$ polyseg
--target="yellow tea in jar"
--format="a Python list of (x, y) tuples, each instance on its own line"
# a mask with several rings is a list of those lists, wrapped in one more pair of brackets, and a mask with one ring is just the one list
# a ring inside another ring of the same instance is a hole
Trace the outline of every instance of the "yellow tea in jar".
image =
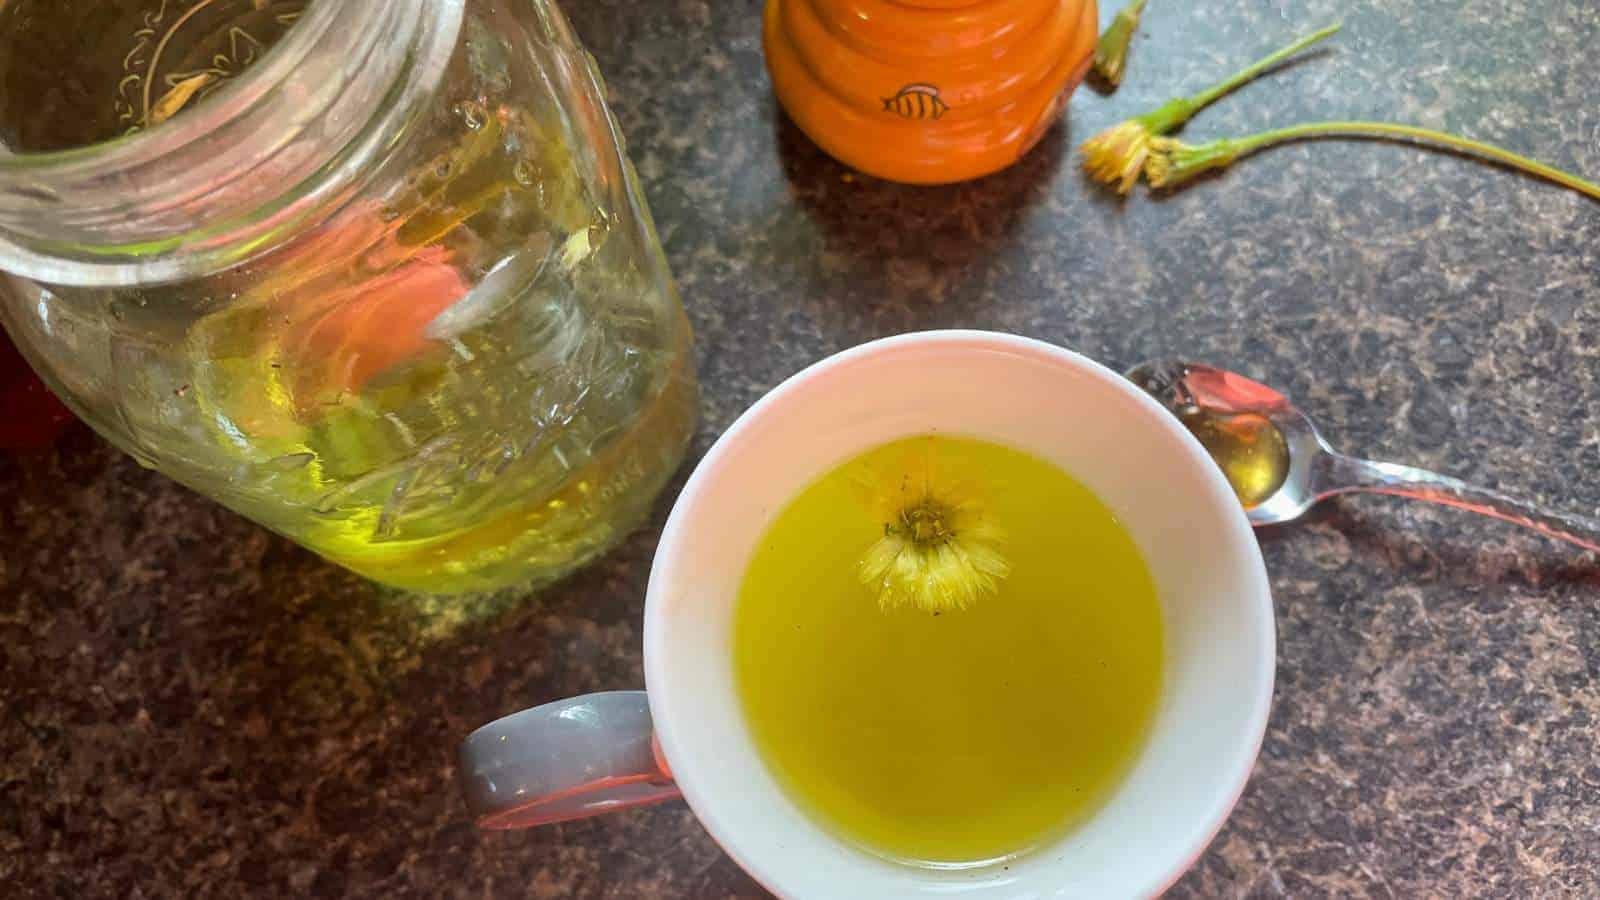
[[(1157, 704), (1163, 675), (1163, 620), (1156, 589), (1139, 550), (1113, 514), (1089, 489), (1052, 464), (1011, 448), (968, 438), (928, 436), (888, 444), (846, 462), (801, 491), (770, 524), (748, 565), (735, 613), (733, 647), (736, 684), (748, 725), (767, 766), (796, 805), (838, 836), (891, 859), (925, 865), (979, 864), (1025, 853), (1084, 821), (1108, 798), (1139, 753)], [(924, 508), (963, 511), (926, 529), (947, 545), (919, 561), (901, 555), (896, 565), (916, 578), (988, 581), (958, 603), (899, 601), (882, 586), (883, 570), (871, 557), (899, 539)], [(993, 553), (994, 564), (942, 570)], [(897, 510), (883, 496), (909, 498), (918, 509)]]
[(547, 583), (591, 559), (639, 526), (680, 461), (693, 431), (697, 405), (690, 331), (632, 170), (621, 152), (594, 73), (550, 0), (392, 0), (344, 3), (291, 0), (0, 0), (0, 194), (20, 179), (53, 210), (42, 223), (38, 265), (11, 251), (17, 213), (0, 216), (0, 319), (84, 420), (138, 459), (345, 567), (396, 588), (444, 596)]

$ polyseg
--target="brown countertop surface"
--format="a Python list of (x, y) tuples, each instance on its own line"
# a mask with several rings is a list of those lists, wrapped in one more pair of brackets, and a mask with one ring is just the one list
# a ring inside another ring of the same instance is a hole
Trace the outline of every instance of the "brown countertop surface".
[[(1593, 175), (1600, 174), (1600, 5), (1552, 0), (1272, 0), (1151, 4), (1124, 89), (1111, 99), (1080, 91), (1063, 125), (1017, 167), (977, 184), (916, 190), (849, 175), (782, 119), (770, 94), (759, 45), (759, 3), (694, 0), (567, 0), (575, 26), (599, 60), (694, 324), (706, 401), (694, 458), (743, 408), (801, 365), (870, 338), (927, 327), (988, 327), (1053, 340), (1117, 367), (1171, 354), (1225, 364), (1288, 390), (1344, 449), (1433, 467), (1577, 511), (1600, 507), (1600, 205), (1494, 168), (1394, 144), (1327, 143), (1276, 150), (1174, 196), (1117, 199), (1084, 183), (1072, 147), (1101, 128), (1215, 77), (1306, 30), (1343, 17), (1337, 49), (1248, 89), (1193, 122), (1190, 137), (1226, 136), (1314, 117), (1388, 118), (1451, 128)], [(428, 602), (379, 590), (138, 466), (80, 429), (42, 458), (0, 457), (0, 876), (21, 897), (241, 896), (707, 898), (762, 896), (679, 804), (521, 833), (477, 834), (452, 784), (454, 745), (480, 722), (574, 692), (642, 686), (639, 613), (660, 518), (600, 564), (540, 595)], [(1600, 897), (1600, 569), (1594, 559), (1493, 522), (1379, 498), (1334, 502), (1304, 523), (1260, 533), (1275, 589), (1280, 643), (1275, 711), (1256, 773), (1229, 823), (1174, 897)]]

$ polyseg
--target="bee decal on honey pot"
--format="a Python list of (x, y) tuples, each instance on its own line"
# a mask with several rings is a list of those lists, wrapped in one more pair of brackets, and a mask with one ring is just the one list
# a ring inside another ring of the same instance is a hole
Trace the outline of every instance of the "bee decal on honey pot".
[(937, 120), (951, 107), (941, 99), (939, 88), (933, 85), (922, 83), (913, 83), (902, 87), (893, 97), (882, 98), (883, 110), (908, 119), (926, 119)]

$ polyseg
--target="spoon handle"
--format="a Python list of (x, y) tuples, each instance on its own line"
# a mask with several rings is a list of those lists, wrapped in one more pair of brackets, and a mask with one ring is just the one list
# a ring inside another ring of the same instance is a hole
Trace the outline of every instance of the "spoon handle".
[(1344, 493), (1374, 493), (1409, 498), (1470, 511), (1523, 526), (1594, 552), (1600, 552), (1600, 519), (1555, 513), (1487, 488), (1475, 486), (1457, 479), (1414, 467), (1359, 459), (1338, 454), (1328, 454), (1319, 460), (1313, 484), (1317, 500)]

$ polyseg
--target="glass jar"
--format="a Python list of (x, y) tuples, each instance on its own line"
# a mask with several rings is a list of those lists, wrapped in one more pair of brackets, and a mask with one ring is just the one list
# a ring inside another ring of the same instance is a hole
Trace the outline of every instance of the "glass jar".
[[(99, 0), (13, 0), (0, 6), (0, 30), (15, 46), (84, 57), (0, 64), (0, 320), (33, 365), (81, 418), (133, 457), (340, 564), (386, 584), (436, 594), (553, 580), (635, 528), (682, 458), (697, 411), (689, 328), (595, 68), (550, 0), (130, 0), (101, 15)], [(97, 120), (127, 134), (78, 149), (55, 149), (45, 126)], [(20, 35), (60, 4), (90, 4), (56, 52), (45, 37)], [(26, 92), (53, 64), (74, 77), (60, 90)]]

